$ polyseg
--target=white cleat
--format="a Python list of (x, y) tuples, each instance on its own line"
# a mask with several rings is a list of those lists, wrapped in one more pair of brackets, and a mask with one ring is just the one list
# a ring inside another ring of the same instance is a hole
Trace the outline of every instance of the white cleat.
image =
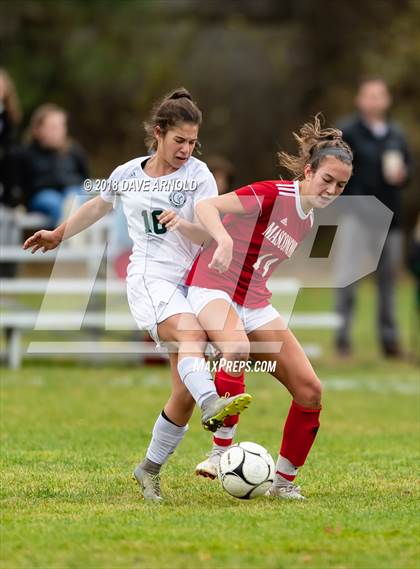
[(213, 449), (209, 454), (208, 452), (208, 458), (197, 465), (195, 471), (196, 475), (211, 479), (213, 480), (217, 478), (221, 455), (231, 447), (229, 445), (225, 448), (221, 449), (217, 448)]
[(292, 500), (304, 500), (306, 499), (301, 493), (301, 487), (295, 485), (289, 481), (285, 482), (276, 480), (275, 481), (268, 491), (267, 490), (266, 496), (277, 498), (287, 499)]
[(161, 495), (160, 486), (160, 478), (158, 474), (151, 474), (148, 472), (146, 472), (139, 464), (133, 473), (133, 477), (137, 482), (141, 489), (144, 499), (148, 501), (161, 502), (163, 499)]
[(229, 418), (227, 417), (238, 415), (246, 409), (250, 404), (252, 400), (252, 396), (246, 393), (242, 393), (231, 397), (227, 395), (223, 397), (212, 396), (208, 402), (206, 400), (202, 409), (201, 421), (204, 428), (209, 431), (214, 432), (223, 425), (224, 419)]

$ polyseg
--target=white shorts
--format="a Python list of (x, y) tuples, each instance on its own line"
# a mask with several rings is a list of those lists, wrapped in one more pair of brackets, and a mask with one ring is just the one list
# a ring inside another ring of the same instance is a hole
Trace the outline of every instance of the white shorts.
[(259, 308), (251, 308), (245, 307), (232, 300), (227, 292), (217, 289), (211, 289), (194, 286), (188, 287), (188, 301), (195, 315), (198, 316), (202, 309), (213, 300), (219, 299), (223, 299), (233, 306), (241, 320), (247, 334), (280, 317), (279, 312), (271, 305)]
[(127, 295), (129, 307), (139, 329), (148, 331), (155, 342), (159, 345), (160, 341), (158, 336), (157, 327), (159, 323), (176, 314), (187, 313), (194, 313), (187, 299), (187, 288), (181, 284), (176, 284), (166, 280), (153, 278), (142, 275), (136, 274), (127, 277)]

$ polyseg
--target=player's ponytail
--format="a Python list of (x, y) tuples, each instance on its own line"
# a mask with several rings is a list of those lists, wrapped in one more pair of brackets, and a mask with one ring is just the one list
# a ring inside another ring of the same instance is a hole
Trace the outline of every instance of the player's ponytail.
[(179, 87), (181, 88), (176, 89), (172, 92), (168, 93), (166, 96), (167, 99), (178, 100), (176, 99), (186, 98), (192, 101), (192, 97), (188, 90), (183, 87)]
[(185, 122), (200, 126), (202, 121), (202, 114), (188, 90), (183, 87), (179, 87), (166, 95), (153, 106), (150, 116), (144, 123), (146, 134), (145, 142), (149, 150), (153, 151), (157, 149), (157, 142), (154, 129), (158, 125), (163, 136), (169, 130), (180, 123)]
[(322, 128), (321, 121), (321, 115), (319, 112), (314, 118), (313, 123), (306, 123), (299, 129), (299, 134), (293, 133), (294, 137), (297, 141), (299, 150), (298, 155), (292, 155), (285, 152), (280, 152), (277, 154), (280, 165), (288, 170), (297, 178), (302, 178), (304, 174), (304, 169), (307, 164), (311, 165), (313, 171), (317, 170), (322, 160), (327, 156), (333, 156), (345, 163), (351, 165), (353, 158), (352, 152), (348, 144), (343, 141), (341, 129), (333, 128)]

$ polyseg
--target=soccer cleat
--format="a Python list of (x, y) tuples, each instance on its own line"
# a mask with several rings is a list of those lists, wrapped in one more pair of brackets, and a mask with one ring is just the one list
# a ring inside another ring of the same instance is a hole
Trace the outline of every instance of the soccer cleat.
[(238, 395), (230, 397), (212, 397), (208, 403), (203, 404), (201, 420), (203, 427), (207, 430), (214, 432), (223, 425), (224, 419), (228, 417), (238, 415), (248, 407), (252, 400), (252, 396), (246, 393), (243, 393)]
[(281, 480), (281, 481), (276, 478), (273, 484), (269, 489), (266, 494), (266, 496), (285, 499), (298, 500), (302, 500), (306, 499), (301, 493), (301, 487), (295, 485), (291, 482), (286, 480), (286, 481)]
[(208, 454), (208, 458), (197, 465), (195, 471), (196, 475), (200, 476), (214, 480), (218, 475), (218, 470), (221, 456), (224, 452), (230, 448), (230, 446), (223, 448), (215, 448)]
[(146, 471), (139, 465), (133, 472), (133, 477), (138, 483), (142, 491), (145, 500), (154, 501), (158, 502), (163, 500), (160, 490), (160, 478), (159, 474), (152, 474)]

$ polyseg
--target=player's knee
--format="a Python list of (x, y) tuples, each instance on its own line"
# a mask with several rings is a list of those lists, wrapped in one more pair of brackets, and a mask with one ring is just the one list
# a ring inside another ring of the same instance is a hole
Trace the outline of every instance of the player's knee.
[(192, 337), (194, 341), (201, 342), (207, 342), (207, 335), (205, 331), (203, 330), (197, 330), (192, 332)]
[(312, 383), (311, 387), (311, 391), (312, 395), (311, 394), (312, 401), (316, 407), (320, 407), (321, 406), (322, 396), (322, 390), (323, 390), (321, 381), (316, 377)]
[(318, 408), (321, 406), (322, 394), (322, 385), (319, 379), (315, 376), (303, 378), (299, 383), (300, 386), (295, 396), (296, 401), (303, 406), (313, 408)]
[(245, 362), (249, 359), (250, 349), (250, 345), (248, 340), (241, 340), (236, 342), (229, 342), (229, 344), (222, 348), (222, 356), (225, 360), (230, 361), (241, 362)]
[(188, 351), (192, 351), (203, 352), (207, 344), (207, 334), (202, 330), (193, 330), (189, 331), (180, 331), (176, 335), (175, 339), (181, 347), (184, 344), (188, 346)]

